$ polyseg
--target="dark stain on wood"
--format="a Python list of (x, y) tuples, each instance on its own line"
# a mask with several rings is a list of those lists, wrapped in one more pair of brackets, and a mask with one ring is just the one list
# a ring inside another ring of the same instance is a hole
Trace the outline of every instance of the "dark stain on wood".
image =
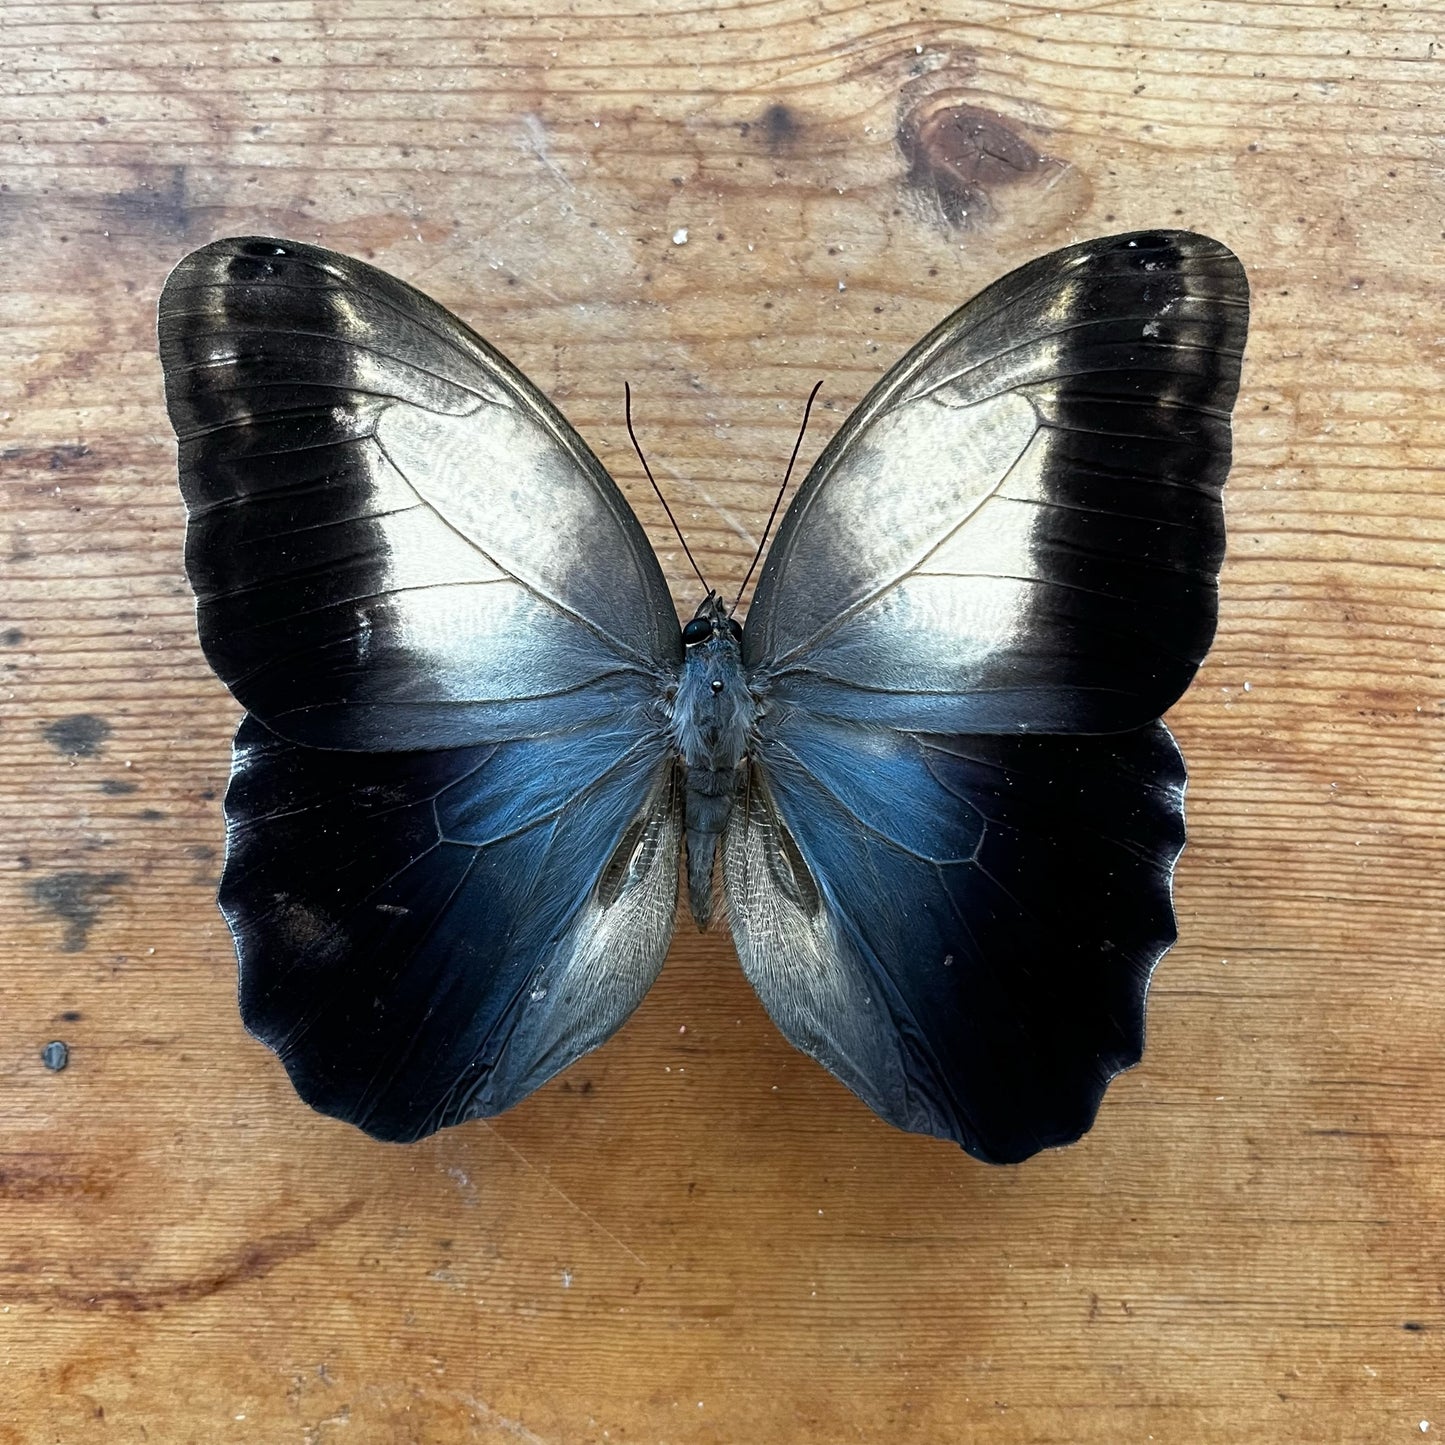
[(786, 149), (798, 139), (803, 129), (800, 119), (786, 104), (776, 103), (764, 110), (759, 125), (769, 150), (778, 151)]
[[(33, 1204), (45, 1201), (92, 1199), (107, 1196), (115, 1182), (114, 1167), (94, 1154), (85, 1155), (49, 1150), (13, 1150), (0, 1153), (0, 1202)], [(28, 1266), (12, 1256), (5, 1265), (6, 1273), (24, 1272)]]
[(184, 238), (191, 228), (192, 212), (186, 170), (183, 165), (175, 165), (144, 176), (135, 187), (117, 192), (104, 200), (102, 208), (111, 229), (122, 228), (168, 238)]
[(114, 729), (105, 719), (90, 713), (81, 713), (58, 719), (42, 728), (44, 737), (56, 751), (69, 756), (87, 758), (95, 756)]
[(66, 953), (81, 952), (86, 948), (91, 930), (115, 891), (129, 881), (129, 875), (123, 872), (94, 873), (81, 870), (69, 870), (48, 875), (31, 882), (28, 890), (33, 901), (41, 911), (61, 921), (65, 926), (59, 950)]
[(0, 461), (11, 463), (34, 470), (42, 469), (51, 472), (67, 472), (93, 457), (92, 448), (82, 443), (62, 443), (42, 446), (13, 446), (0, 450)]
[(7, 1279), (0, 1290), (9, 1301), (66, 1306), (84, 1311), (130, 1314), (147, 1313), (204, 1300), (234, 1287), (263, 1278), (285, 1262), (315, 1250), (334, 1232), (360, 1213), (365, 1200), (355, 1199), (297, 1229), (281, 1230), (236, 1248), (216, 1264), (189, 1277), (150, 1284), (118, 1283), (91, 1289), (42, 1282), (29, 1286)]
[(186, 856), (201, 865), (194, 869), (189, 879), (193, 885), (214, 888), (219, 885), (219, 874), (213, 867), (205, 866), (214, 863), (217, 855), (215, 848), (205, 844), (187, 845), (185, 852)]

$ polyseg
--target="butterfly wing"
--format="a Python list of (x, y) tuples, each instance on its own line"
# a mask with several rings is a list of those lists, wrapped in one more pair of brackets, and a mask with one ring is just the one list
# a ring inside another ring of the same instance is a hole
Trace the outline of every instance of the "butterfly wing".
[(249, 1029), (279, 1054), (304, 1100), (383, 1139), (406, 1140), (509, 1107), (612, 1033), (637, 1006), (661, 967), (672, 931), (677, 898), (681, 811), (675, 776), (646, 738), (611, 739), (601, 730), (419, 753), (318, 750), (292, 744), (248, 717), (237, 734), (232, 782), (227, 794), (228, 848), (219, 901), (237, 940), (242, 1014)]
[(241, 703), (276, 732), (310, 746), (405, 750), (457, 745), (595, 719), (657, 692), (657, 678), (682, 656), (676, 616), (655, 557), (619, 490), (565, 419), (509, 362), (429, 298), (362, 262), (299, 243), (236, 237), (186, 256), (170, 275), (160, 301), (159, 336), (170, 414), (178, 436), (181, 486), (188, 506), (187, 567), (198, 601), (198, 625), (207, 660)]
[(954, 1140), (982, 1159), (1011, 1163), (1087, 1131), (1110, 1077), (1140, 1058), (1146, 985), (1153, 965), (1175, 939), (1169, 877), (1183, 841), (1183, 761), (1162, 723), (1110, 737), (924, 736), (801, 720), (768, 742), (724, 845), (724, 873), (733, 931), (745, 970), (773, 1019), (795, 1045), (825, 1065), (882, 1117), (901, 1128)]
[(1221, 495), (1230, 460), (1230, 418), (1247, 322), (1247, 290), (1242, 268), (1226, 247), (1187, 232), (1119, 236), (1056, 251), (1003, 278), (955, 313), (886, 375), (825, 449), (793, 503), (762, 571), (745, 633), (744, 661), (767, 679), (775, 700), (876, 724), (970, 732), (1112, 732), (1154, 721), (1183, 692), (1213, 638), (1224, 537)]
[(282, 1056), (303, 1098), (384, 1138), (413, 1138), (456, 1120), (505, 1108), (618, 1027), (662, 966), (677, 892), (678, 807), (660, 701), (682, 653), (675, 613), (653, 552), (617, 488), (565, 420), (508, 362), (427, 297), (363, 263), (299, 243), (238, 237), (187, 256), (169, 278), (160, 304), (160, 346), (190, 521), (186, 553), (207, 660), (250, 714), (237, 736), (221, 902), (237, 942), (245, 1022)]
[(1183, 839), (1183, 763), (1158, 717), (1186, 687), (1214, 632), (1229, 427), (1247, 318), (1247, 287), (1236, 259), (1206, 237), (1167, 232), (1110, 238), (1051, 254), (1001, 280), (950, 318), (883, 379), (821, 456), (780, 529), (748, 618), (743, 649), (763, 705), (751, 773), (724, 845), (724, 876), (742, 965), (779, 1027), (893, 1124), (953, 1139), (984, 1159), (1011, 1162), (1087, 1130), (1110, 1077), (1139, 1059), (1149, 972), (1175, 936), (1169, 882)]

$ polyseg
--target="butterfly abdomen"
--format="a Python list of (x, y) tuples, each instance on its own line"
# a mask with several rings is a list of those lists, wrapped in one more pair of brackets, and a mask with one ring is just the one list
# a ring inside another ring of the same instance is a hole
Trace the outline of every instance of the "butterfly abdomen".
[(717, 619), (713, 619), (706, 603), (703, 610), (716, 625), (698, 641), (687, 646), (681, 675), (672, 702), (671, 732), (686, 778), (685, 817), (689, 904), (698, 927), (706, 928), (712, 913), (714, 863), (718, 840), (727, 826), (737, 788), (739, 768), (746, 755), (757, 708), (745, 677), (738, 640), (716, 605)]
[(727, 772), (689, 768), (687, 775), (685, 807), (686, 829), (685, 839), (690, 909), (699, 928), (705, 930), (711, 918), (713, 901), (713, 876), (718, 842), (726, 827), (736, 789), (736, 769)]

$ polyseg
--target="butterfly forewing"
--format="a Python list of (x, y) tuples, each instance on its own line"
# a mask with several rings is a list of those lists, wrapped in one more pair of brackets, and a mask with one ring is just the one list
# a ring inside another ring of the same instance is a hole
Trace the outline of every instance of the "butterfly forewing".
[(1116, 732), (1154, 720), (1180, 696), (1212, 639), (1224, 538), (1221, 493), (1230, 460), (1230, 422), (1247, 322), (1247, 289), (1239, 262), (1220, 244), (1185, 232), (1113, 237), (1048, 255), (994, 284), (940, 326), (882, 380), (821, 456), (790, 509), (764, 567), (747, 623), (745, 659), (782, 701), (875, 723), (948, 730)]
[(167, 282), (160, 304), (160, 346), (191, 524), (186, 548), (203, 648), (239, 701), (276, 732), (311, 745), (389, 749), (458, 745), (598, 718), (652, 696), (680, 656), (675, 610), (644, 534), (614, 484), (574, 431), (512, 365), (425, 296), (364, 263), (299, 243), (243, 238), (215, 243), (183, 259)]

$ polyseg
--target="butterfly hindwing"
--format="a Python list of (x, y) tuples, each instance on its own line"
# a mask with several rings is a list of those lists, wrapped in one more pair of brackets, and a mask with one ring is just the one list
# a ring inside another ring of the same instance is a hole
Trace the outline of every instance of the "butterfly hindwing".
[(1048, 255), (999, 281), (950, 318), (884, 377), (826, 448), (789, 511), (763, 570), (745, 630), (744, 654), (761, 706), (749, 777), (723, 846), (732, 925), (745, 969), (780, 1028), (894, 1124), (954, 1139), (986, 1159), (1015, 1160), (1087, 1130), (1109, 1077), (1139, 1059), (1149, 973), (1175, 937), (1169, 879), (1183, 840), (1183, 764), (1159, 717), (1185, 688), (1213, 638), (1224, 533), (1221, 500), (1247, 315), (1247, 286), (1237, 260), (1220, 244), (1186, 232), (1111, 237)]
[(279, 1053), (303, 1098), (381, 1138), (409, 1140), (463, 1119), (504, 1110), (613, 1032), (636, 1006), (661, 968), (672, 931), (676, 901), (681, 814), (675, 774), (648, 743), (633, 741), (620, 758), (599, 732), (417, 753), (317, 750), (290, 743), (248, 717), (237, 734), (232, 782), (227, 794), (228, 850), (219, 899), (238, 943), (241, 1012), (250, 1030)]
[(942, 737), (798, 720), (775, 737), (725, 840), (724, 859), (733, 931), (745, 971), (771, 1016), (793, 1043), (828, 1067), (882, 1117), (901, 1128), (954, 1140), (979, 1157), (1005, 1163), (1077, 1138), (1089, 1127), (1109, 1078), (1141, 1057), (1145, 992), (1152, 967), (1175, 937), (1169, 877), (1183, 842), (1183, 765), (1163, 724), (1105, 737)]

